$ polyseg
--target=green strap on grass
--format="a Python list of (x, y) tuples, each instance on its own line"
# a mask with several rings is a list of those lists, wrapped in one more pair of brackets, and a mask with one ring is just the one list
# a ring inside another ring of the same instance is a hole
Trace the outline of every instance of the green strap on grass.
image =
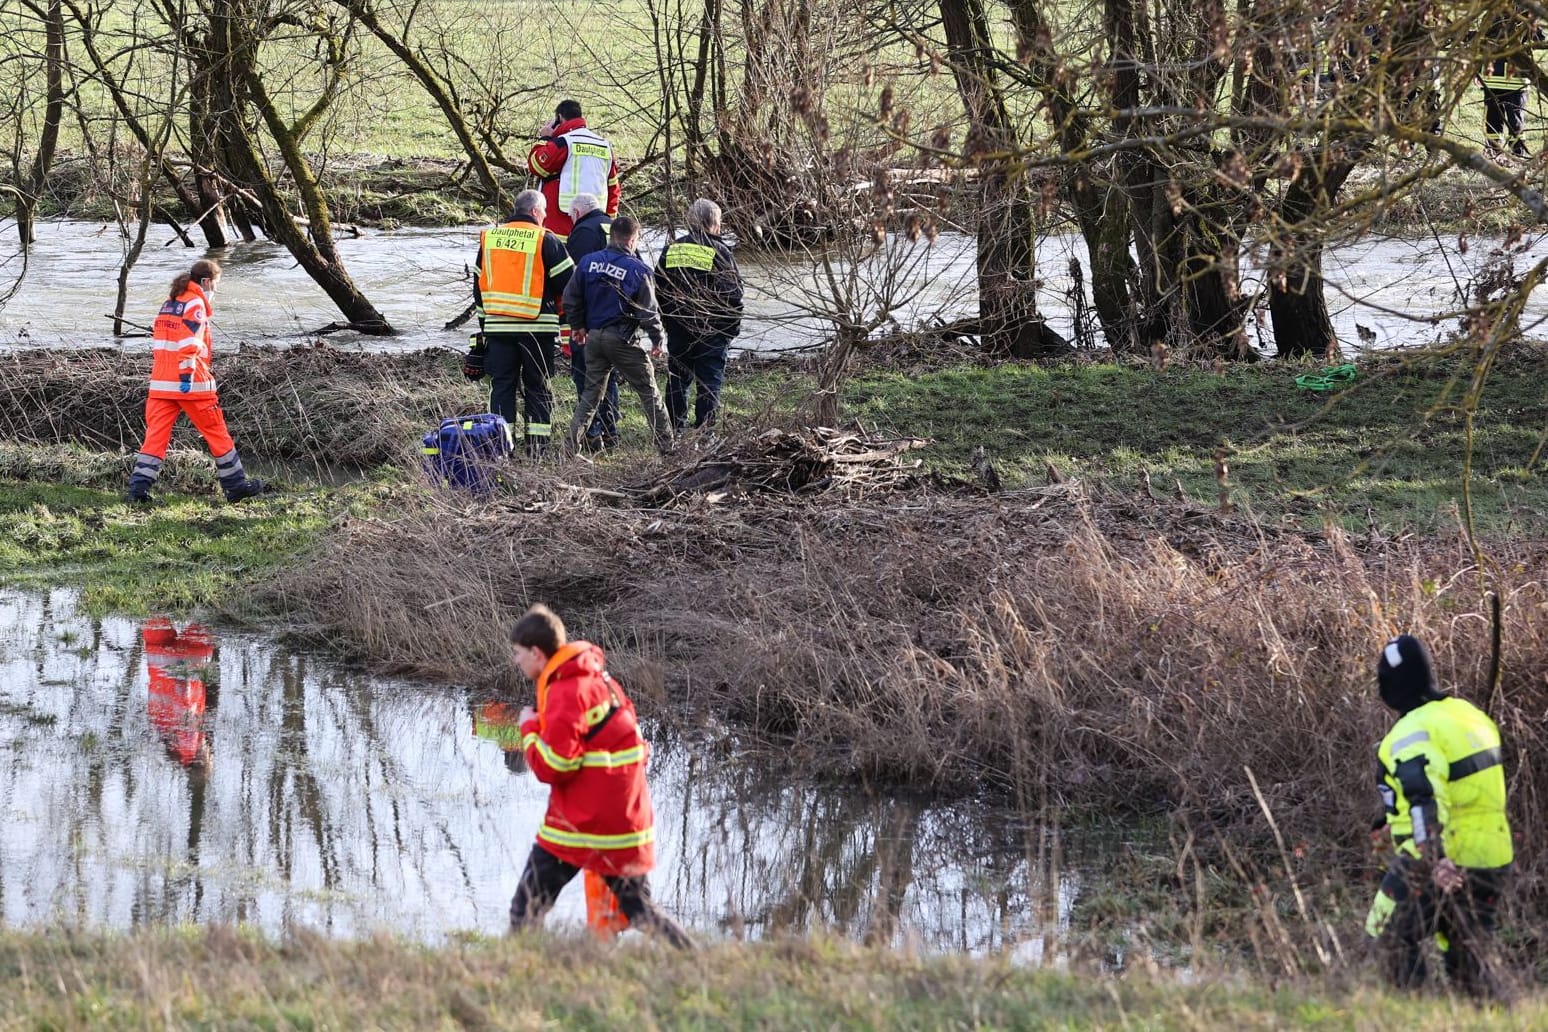
[(1298, 388), (1319, 393), (1331, 391), (1354, 380), (1357, 374), (1355, 365), (1347, 363), (1339, 365), (1325, 367), (1315, 373), (1303, 374), (1295, 377), (1295, 383)]

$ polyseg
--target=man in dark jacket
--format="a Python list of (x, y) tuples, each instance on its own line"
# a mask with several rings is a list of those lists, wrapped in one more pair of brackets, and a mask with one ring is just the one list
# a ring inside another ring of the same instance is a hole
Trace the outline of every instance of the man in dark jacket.
[(690, 385), (697, 384), (694, 408), (694, 428), (715, 422), (730, 344), (739, 332), (743, 307), (742, 282), (731, 250), (721, 239), (721, 209), (712, 201), (701, 197), (690, 205), (686, 214), (688, 232), (667, 246), (657, 266), (658, 287), (669, 356), (667, 406), (675, 431), (683, 431), (687, 422), (687, 396)]
[[(572, 343), (586, 348), (587, 384), (568, 431), (568, 441), (576, 446), (594, 415), (611, 374), (616, 370), (639, 396), (658, 448), (665, 452), (671, 450), (672, 434), (667, 414), (662, 405), (651, 361), (662, 353), (663, 333), (654, 293), (652, 271), (635, 254), (640, 224), (626, 215), (613, 220), (609, 246), (582, 259), (563, 296), (564, 307), (572, 323)], [(636, 341), (637, 331), (643, 327), (651, 341), (650, 357)]]
[[(565, 244), (572, 258), (577, 263), (589, 255), (607, 248), (612, 218), (604, 211), (595, 195), (583, 193), (576, 195), (569, 212), (574, 223)], [(585, 442), (588, 448), (614, 447), (617, 443), (619, 407), (617, 379), (610, 377), (597, 415), (587, 428)], [(569, 339), (568, 346), (571, 374), (576, 389), (578, 402), (584, 394), (586, 379), (585, 347)], [(569, 326), (567, 321), (561, 332), (562, 338), (568, 336)]]
[(516, 414), (516, 385), (521, 383), (527, 452), (535, 456), (545, 450), (551, 435), (552, 393), (550, 383), (556, 362), (559, 300), (572, 274), (574, 263), (560, 238), (542, 228), (547, 206), (541, 192), (526, 189), (515, 198), (510, 222), (482, 233), (476, 264), (474, 297), (483, 343), (482, 351), (465, 364), (465, 374), (475, 379), (487, 372), (492, 380), (490, 409), (514, 425)]

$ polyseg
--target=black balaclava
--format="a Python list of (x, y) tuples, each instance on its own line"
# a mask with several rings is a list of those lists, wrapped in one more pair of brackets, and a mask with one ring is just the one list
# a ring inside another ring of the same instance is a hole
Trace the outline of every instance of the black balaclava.
[(1426, 703), (1445, 697), (1438, 689), (1431, 658), (1425, 646), (1415, 637), (1404, 634), (1389, 641), (1383, 649), (1377, 668), (1377, 678), (1382, 701), (1390, 708), (1400, 713), (1406, 713)]

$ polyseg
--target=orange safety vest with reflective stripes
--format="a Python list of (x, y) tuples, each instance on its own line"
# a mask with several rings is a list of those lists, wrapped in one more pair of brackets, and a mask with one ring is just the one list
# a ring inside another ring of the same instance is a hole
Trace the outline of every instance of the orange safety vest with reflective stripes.
[(536, 777), (551, 786), (547, 810), (537, 835), (538, 845), (566, 863), (604, 875), (628, 877), (646, 874), (654, 865), (654, 812), (645, 776), (649, 749), (639, 730), (634, 706), (605, 668), (605, 656), (599, 647), (580, 640), (559, 648), (537, 680), (537, 714), (521, 727), (526, 762)]
[[(511, 222), (482, 232), (479, 271), (480, 314), (485, 318), (485, 329), (498, 333), (501, 323), (516, 323), (517, 330), (531, 330), (542, 314), (546, 277), (542, 251), (545, 229), (539, 225), (527, 222)], [(557, 317), (549, 318), (557, 327)]]
[(153, 361), (149, 393), (152, 398), (183, 399), (213, 398), (217, 396), (217, 387), (212, 368), (212, 337), (210, 329), (211, 309), (207, 297), (197, 284), (191, 283), (182, 293), (164, 303), (153, 324)]

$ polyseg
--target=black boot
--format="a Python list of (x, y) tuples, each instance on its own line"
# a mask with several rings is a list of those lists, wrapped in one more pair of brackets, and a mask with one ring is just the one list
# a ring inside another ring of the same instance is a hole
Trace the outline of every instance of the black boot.
[(252, 478), (245, 478), (241, 481), (228, 485), (223, 484), (225, 499), (231, 503), (235, 503), (265, 493), (267, 487), (263, 481)]
[(160, 457), (139, 453), (136, 458), (127, 487), (126, 501), (132, 504), (151, 504), (154, 500), (150, 492), (158, 479), (163, 461)]
[(233, 447), (230, 451), (216, 458), (217, 475), (227, 501), (233, 503), (264, 493), (266, 486), (262, 481), (247, 477), (236, 448)]

